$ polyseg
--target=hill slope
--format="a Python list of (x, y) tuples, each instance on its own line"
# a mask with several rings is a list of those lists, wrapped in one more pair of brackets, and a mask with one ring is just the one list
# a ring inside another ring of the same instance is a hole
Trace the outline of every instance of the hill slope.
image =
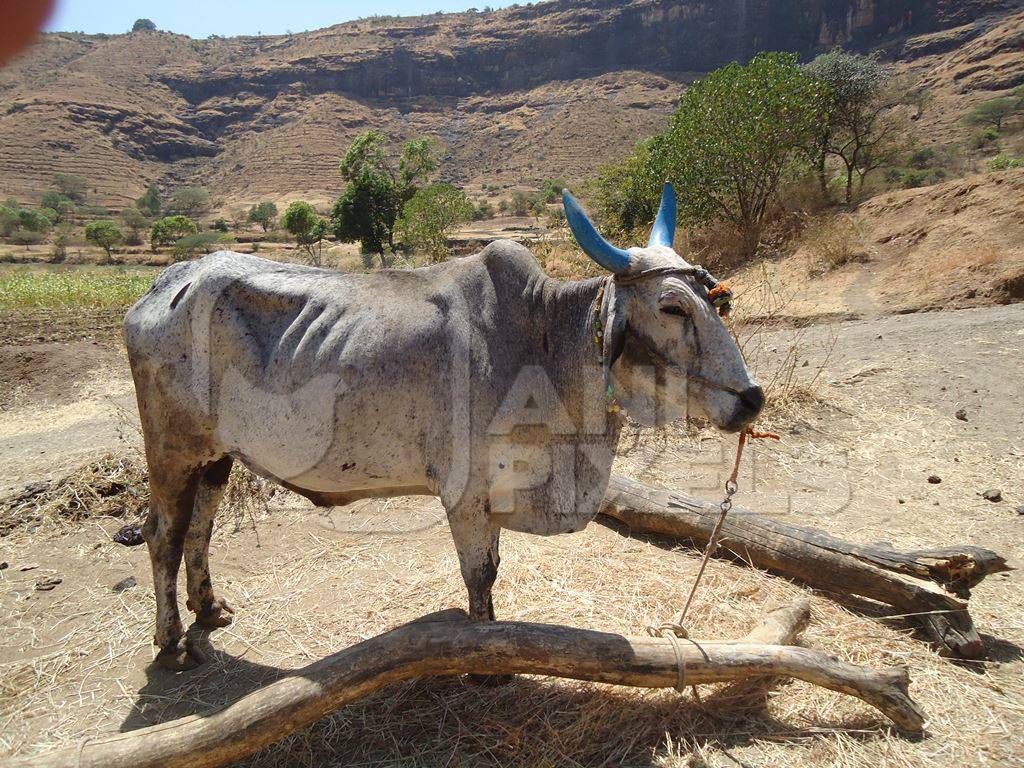
[[(336, 161), (351, 137), (374, 126), (398, 140), (423, 132), (436, 136), (446, 149), (445, 174), (462, 184), (513, 183), (557, 176), (578, 180), (662, 126), (684, 84), (697, 74), (768, 48), (810, 53), (839, 43), (868, 48), (883, 43), (910, 68), (937, 56), (950, 60), (963, 49), (965, 59), (944, 75), (954, 89), (992, 93), (1024, 81), (1020, 57), (1011, 56), (1024, 26), (1020, 0), (631, 0), (556, 1), (495, 12), (365, 20), (289, 36), (193, 39), (168, 33), (137, 33), (115, 36), (52, 34), (0, 75), (0, 192), (31, 200), (47, 187), (55, 171), (83, 172), (96, 183), (96, 198), (117, 205), (138, 196), (147, 184), (205, 183), (224, 199), (245, 202), (260, 197), (304, 196), (324, 201), (337, 193)], [(988, 65), (996, 74), (978, 76)]]

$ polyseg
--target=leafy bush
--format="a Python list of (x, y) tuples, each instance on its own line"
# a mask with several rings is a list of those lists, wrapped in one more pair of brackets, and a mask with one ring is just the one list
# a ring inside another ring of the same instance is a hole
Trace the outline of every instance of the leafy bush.
[(404, 207), (402, 215), (397, 223), (397, 228), (401, 234), (403, 243), (412, 249), (426, 253), (432, 262), (439, 262), (451, 256), (448, 240), (461, 224), (469, 220), (473, 213), (473, 206), (464, 191), (450, 184), (436, 184), (420, 189)]
[(295, 238), (297, 245), (306, 252), (312, 264), (316, 266), (320, 265), (322, 251), (322, 241), (327, 236), (328, 226), (327, 221), (320, 217), (312, 205), (303, 201), (295, 201), (288, 208), (282, 218), (282, 226)]
[(139, 18), (133, 23), (132, 32), (147, 31), (157, 31), (157, 26), (153, 21), (147, 18)]
[(1000, 153), (986, 161), (986, 169), (989, 171), (999, 171), (1016, 168), (1024, 168), (1024, 157), (1012, 157), (1004, 153)]
[(89, 183), (88, 179), (80, 174), (68, 173), (57, 173), (54, 177), (54, 183), (60, 194), (78, 203), (84, 203)]
[(16, 227), (10, 234), (10, 239), (14, 244), (27, 246), (42, 243), (46, 237), (45, 233), (20, 227)]
[(530, 198), (526, 193), (520, 190), (516, 190), (513, 194), (512, 198), (509, 204), (509, 210), (513, 216), (520, 217), (524, 217), (530, 215), (532, 204)]
[(136, 207), (141, 211), (150, 216), (156, 216), (160, 214), (162, 205), (160, 194), (155, 184), (150, 184), (145, 193), (136, 200)]
[(475, 208), (472, 216), (473, 220), (485, 220), (493, 218), (495, 214), (495, 209), (488, 199), (484, 199), (479, 202)]
[(402, 153), (396, 164), (388, 155), (386, 137), (379, 132), (371, 131), (358, 137), (349, 148), (339, 164), (339, 170), (348, 187), (332, 208), (331, 226), (337, 239), (342, 242), (359, 242), (363, 252), (379, 253), (382, 266), (388, 266), (385, 249), (394, 250), (394, 233), (397, 220), (403, 207), (427, 180), (436, 168), (432, 141), (427, 138), (411, 140), (403, 145)]
[(179, 239), (174, 243), (173, 254), (175, 261), (193, 257), (200, 253), (209, 253), (215, 251), (224, 241), (221, 234), (213, 231), (189, 234)]
[(998, 143), (1000, 138), (1000, 134), (994, 127), (988, 127), (973, 134), (971, 138), (971, 145), (976, 149), (982, 149)]
[(130, 207), (122, 210), (121, 217), (127, 230), (125, 237), (126, 243), (130, 245), (140, 245), (142, 241), (141, 233), (148, 225), (148, 220), (138, 208)]
[(100, 220), (91, 222), (85, 226), (85, 234), (86, 240), (103, 249), (109, 260), (111, 256), (112, 249), (124, 241), (124, 235), (111, 220)]
[(761, 53), (744, 66), (733, 63), (709, 74), (686, 90), (668, 131), (654, 139), (649, 149), (658, 176), (676, 182), (681, 222), (693, 225), (724, 219), (731, 222), (742, 235), (741, 252), (746, 257), (754, 254), (784, 172), (811, 141), (820, 124), (826, 87), (799, 67), (795, 54)]
[(176, 190), (172, 195), (171, 208), (174, 213), (187, 216), (194, 216), (208, 210), (210, 205), (210, 193), (204, 188), (197, 185)]
[(248, 213), (248, 220), (261, 226), (264, 232), (273, 227), (278, 217), (278, 208), (273, 202), (265, 201), (256, 204), (251, 207)]
[(218, 232), (225, 233), (229, 232), (229, 225), (227, 221), (223, 218), (218, 218), (210, 225), (210, 229)]
[(174, 215), (156, 221), (152, 226), (150, 235), (151, 247), (154, 253), (159, 246), (171, 244), (184, 237), (198, 232), (198, 226), (190, 218), (180, 215)]
[(1022, 100), (1016, 97), (1005, 97), (988, 100), (974, 107), (965, 118), (966, 122), (970, 124), (990, 126), (997, 132), (1001, 131), (1005, 122), (1024, 107)]

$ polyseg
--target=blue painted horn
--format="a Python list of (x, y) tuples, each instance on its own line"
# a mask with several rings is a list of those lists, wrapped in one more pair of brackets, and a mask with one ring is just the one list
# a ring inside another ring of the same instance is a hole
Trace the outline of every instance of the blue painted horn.
[(674, 240), (677, 216), (677, 206), (676, 193), (671, 183), (665, 183), (659, 210), (649, 237), (648, 247), (661, 246), (672, 248)]
[(568, 224), (580, 247), (590, 258), (612, 273), (619, 274), (627, 272), (630, 265), (630, 257), (627, 251), (616, 247), (604, 239), (598, 232), (578, 202), (567, 190), (563, 190), (563, 203)]

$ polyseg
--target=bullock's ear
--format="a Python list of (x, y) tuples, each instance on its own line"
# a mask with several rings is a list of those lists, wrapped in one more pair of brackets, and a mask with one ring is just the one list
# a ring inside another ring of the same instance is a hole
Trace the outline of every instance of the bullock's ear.
[(611, 371), (612, 367), (621, 355), (625, 344), (627, 328), (627, 320), (624, 302), (619, 300), (613, 286), (610, 286), (605, 298), (608, 305), (606, 311), (606, 320), (604, 329), (602, 355), (604, 362), (604, 376), (606, 386), (612, 384)]

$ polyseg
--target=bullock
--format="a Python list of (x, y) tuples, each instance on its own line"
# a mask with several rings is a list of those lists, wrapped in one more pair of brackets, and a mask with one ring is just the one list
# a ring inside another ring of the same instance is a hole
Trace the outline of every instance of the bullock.
[(155, 639), (158, 664), (177, 671), (193, 667), (203, 660), (185, 637), (177, 603), (177, 573), (184, 556), (188, 607), (203, 628), (227, 626), (234, 612), (214, 590), (209, 570), (209, 545), (214, 516), (234, 460), (321, 506), (345, 505), (355, 500), (413, 494), (438, 496), (446, 511), (474, 621), (494, 620), (491, 591), (499, 566), (499, 535), (502, 528), (544, 535), (581, 530), (596, 515), (606, 487), (625, 411), (644, 424), (662, 424), (689, 414), (701, 415), (723, 430), (739, 431), (756, 419), (765, 399), (714, 306), (717, 282), (674, 252), (675, 193), (668, 184), (647, 247), (622, 250), (604, 240), (568, 191), (563, 197), (568, 223), (582, 249), (610, 275), (567, 283), (546, 276), (528, 250), (512, 242), (496, 241), (475, 255), (420, 269), (357, 274), (279, 263), (226, 250), (167, 268), (125, 317), (124, 331), (139, 407), (151, 488), (150, 510), (142, 530), (150, 553), (157, 607)]

